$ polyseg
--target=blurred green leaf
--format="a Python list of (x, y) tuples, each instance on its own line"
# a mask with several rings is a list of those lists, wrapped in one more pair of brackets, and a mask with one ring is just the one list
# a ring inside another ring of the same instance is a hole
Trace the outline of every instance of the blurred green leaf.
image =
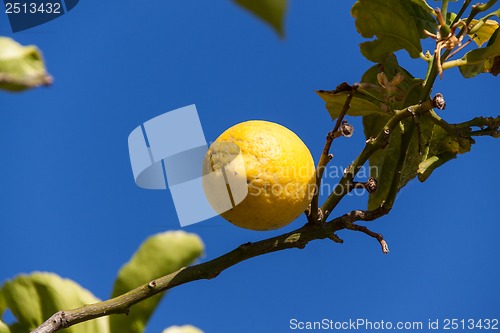
[(258, 17), (270, 25), (280, 36), (284, 36), (284, 18), (286, 13), (287, 5), (287, 0), (234, 0), (237, 4), (251, 12)]
[(185, 325), (183, 326), (173, 326), (166, 329), (161, 333), (202, 333), (204, 332), (195, 327), (190, 325)]
[[(71, 309), (83, 306), (83, 305), (100, 301), (88, 291), (73, 281), (68, 279), (63, 279), (55, 274), (49, 273), (41, 273), (37, 272), (30, 275), (21, 275), (5, 283), (0, 290), (0, 316), (8, 307), (17, 319), (16, 323), (9, 326), (12, 333), (26, 333), (36, 328), (57, 311), (64, 309)], [(94, 320), (85, 322), (66, 329), (62, 332), (71, 333), (84, 333), (88, 332), (99, 333), (105, 333), (109, 332), (107, 318), (100, 318)], [(10, 332), (5, 330), (5, 326), (0, 325), (0, 332)]]
[(420, 7), (425, 11), (430, 14), (433, 14), (434, 12), (434, 11), (433, 7), (428, 4), (425, 0), (411, 0), (413, 3)]
[(499, 34), (500, 28), (497, 28), (489, 40), (487, 46), (473, 50), (468, 52), (461, 58), (467, 62), (467, 64), (458, 67), (463, 77), (467, 78), (471, 78), (481, 73), (490, 72), (493, 65), (496, 57), (500, 56), (500, 39)]
[[(128, 263), (124, 265), (120, 271), (113, 290), (112, 297), (121, 295), (131, 290), (156, 278), (166, 275), (190, 264), (202, 254), (204, 246), (201, 240), (197, 235), (191, 234), (181, 231), (175, 231), (161, 233), (151, 237), (146, 240), (132, 257)], [(154, 310), (164, 294), (160, 294), (132, 306), (129, 316), (114, 316), (110, 317), (110, 331), (113, 333), (142, 333), (148, 321)]]
[(1, 321), (0, 322), (0, 333), (11, 333), (10, 329), (9, 328), (6, 324)]
[(368, 38), (377, 37), (374, 41), (365, 42), (360, 44), (361, 52), (367, 59), (376, 62), (380, 62), (389, 55), (404, 48), (412, 58), (417, 58), (422, 50), (420, 39), (426, 37), (423, 33), (424, 28), (432, 30), (436, 25), (435, 20), (422, 3), (418, 4), (410, 0), (358, 0), (351, 9), (351, 13), (355, 20), (357, 30), (363, 37)]
[(20, 91), (32, 88), (51, 84), (52, 79), (46, 71), (41, 52), (34, 46), (23, 46), (11, 39), (6, 37), (0, 37), (0, 89), (11, 91)]

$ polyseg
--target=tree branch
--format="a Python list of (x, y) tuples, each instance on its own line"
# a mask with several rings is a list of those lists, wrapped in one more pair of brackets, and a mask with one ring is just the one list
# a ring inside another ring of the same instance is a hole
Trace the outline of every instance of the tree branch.
[(328, 217), (344, 196), (348, 194), (355, 176), (361, 168), (368, 160), (372, 154), (379, 150), (384, 148), (388, 144), (390, 136), (397, 125), (403, 120), (414, 115), (418, 115), (428, 112), (435, 107), (440, 109), (444, 108), (444, 101), (441, 94), (436, 94), (436, 97), (431, 100), (427, 100), (417, 105), (410, 106), (401, 110), (396, 110), (391, 118), (386, 123), (377, 137), (368, 139), (363, 150), (353, 163), (349, 166), (341, 179), (335, 188), (323, 204), (321, 208), (324, 213), (324, 220)]
[(334, 139), (343, 135), (348, 136), (352, 135), (352, 129), (349, 135), (342, 130), (341, 126), (343, 126), (343, 120), (350, 107), (350, 103), (353, 97), (354, 93), (358, 86), (357, 84), (351, 86), (345, 82), (336, 87), (335, 93), (342, 91), (349, 91), (347, 97), (333, 130), (327, 134), (326, 141), (316, 169), (316, 191), (311, 201), (310, 208), (307, 216), (309, 223), (315, 223), (323, 220), (323, 216), (322, 212), (318, 212), (320, 190), (322, 179), (322, 177), (327, 164), (334, 157), (329, 152)]
[(270, 253), (293, 248), (303, 249), (310, 241), (329, 238), (335, 238), (335, 232), (340, 230), (347, 229), (356, 221), (364, 220), (371, 221), (388, 213), (386, 209), (380, 208), (372, 211), (353, 211), (323, 224), (314, 224), (308, 223), (300, 228), (282, 235), (256, 242), (243, 244), (231, 251), (219, 257), (204, 263), (184, 268), (167, 275), (151, 281), (128, 292), (112, 299), (70, 310), (57, 312), (31, 333), (52, 333), (85, 321), (113, 314), (127, 314), (132, 306), (157, 294), (192, 281), (215, 278), (223, 271), (239, 263), (251, 258)]

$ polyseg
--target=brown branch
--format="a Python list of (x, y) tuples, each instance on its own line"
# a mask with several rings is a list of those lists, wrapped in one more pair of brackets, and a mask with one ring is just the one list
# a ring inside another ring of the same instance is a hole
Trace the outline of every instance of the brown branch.
[(347, 195), (352, 187), (353, 179), (361, 168), (375, 152), (386, 147), (389, 141), (389, 138), (395, 127), (403, 120), (414, 115), (419, 115), (428, 112), (433, 108), (444, 109), (446, 103), (442, 95), (438, 93), (432, 100), (427, 100), (419, 104), (407, 107), (401, 110), (396, 110), (391, 118), (387, 122), (376, 137), (367, 139), (365, 147), (359, 155), (348, 168), (332, 192), (322, 205), (321, 209), (326, 219), (343, 198)]
[(310, 204), (310, 208), (307, 213), (307, 218), (310, 223), (315, 223), (323, 221), (323, 213), (319, 209), (319, 199), (321, 183), (324, 171), (327, 165), (333, 157), (329, 152), (334, 139), (342, 135), (347, 137), (351, 136), (353, 130), (351, 126), (344, 122), (344, 118), (350, 108), (350, 104), (353, 97), (354, 93), (358, 86), (357, 84), (351, 86), (345, 82), (336, 87), (336, 92), (345, 91), (349, 91), (345, 102), (334, 127), (332, 131), (327, 134), (326, 140), (316, 171), (316, 183), (315, 192)]
[(353, 223), (349, 225), (348, 224), (347, 229), (362, 232), (368, 235), (369, 236), (374, 238), (378, 240), (382, 248), (382, 252), (386, 255), (389, 251), (388, 245), (381, 234), (376, 233), (370, 230), (367, 227), (363, 226), (361, 226)]
[(113, 314), (127, 314), (132, 306), (157, 294), (192, 281), (215, 278), (223, 271), (245, 260), (265, 254), (293, 248), (303, 249), (311, 241), (321, 239), (336, 239), (335, 232), (344, 229), (349, 229), (353, 222), (361, 220), (369, 221), (386, 214), (387, 210), (382, 208), (371, 211), (354, 211), (339, 217), (327, 223), (321, 224), (314, 224), (308, 223), (294, 231), (260, 241), (241, 245), (237, 248), (219, 257), (204, 263), (184, 268), (172, 273), (149, 282), (115, 298), (98, 303), (86, 305), (77, 309), (57, 312), (31, 333), (52, 333), (85, 321)]

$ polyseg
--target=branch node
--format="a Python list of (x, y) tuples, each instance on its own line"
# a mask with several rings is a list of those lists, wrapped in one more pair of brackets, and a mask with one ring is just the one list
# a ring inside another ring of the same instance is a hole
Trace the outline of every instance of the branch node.
[(375, 178), (371, 177), (372, 178), (369, 178), (367, 182), (353, 182), (351, 186), (351, 190), (355, 188), (360, 188), (364, 189), (369, 193), (374, 193), (377, 189), (378, 184)]
[(155, 288), (157, 284), (155, 280), (153, 280), (148, 283), (148, 287), (149, 289), (153, 289)]
[(66, 315), (64, 311), (60, 311), (60, 323), (61, 327), (66, 328), (70, 326), (69, 321), (66, 319)]

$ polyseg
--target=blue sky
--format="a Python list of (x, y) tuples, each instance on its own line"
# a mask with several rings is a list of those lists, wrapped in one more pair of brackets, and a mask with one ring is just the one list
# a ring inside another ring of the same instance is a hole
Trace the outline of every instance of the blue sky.
[[(176, 108), (196, 103), (207, 141), (212, 141), (225, 129), (243, 120), (263, 119), (280, 123), (299, 135), (318, 159), (326, 134), (334, 126), (315, 89), (334, 89), (341, 81), (356, 82), (371, 64), (360, 56), (357, 46), (361, 41), (349, 12), (353, 2), (320, 0), (291, 2), (286, 21), (286, 38), (282, 39), (257, 19), (225, 0), (205, 1), (123, 1), (119, 3), (84, 1), (63, 17), (28, 31), (12, 34), (5, 16), (0, 13), (0, 35), (12, 36), (23, 44), (37, 44), (43, 51), (49, 71), (55, 78), (54, 86), (18, 94), (0, 93), (0, 141), (2, 185), (0, 189), (0, 281), (36, 270), (51, 271), (76, 281), (100, 298), (108, 298), (117, 271), (146, 237), (162, 231), (180, 229), (169, 191), (144, 191), (134, 184), (128, 155), (127, 136), (142, 122)], [(402, 190), (391, 214), (369, 225), (385, 236), (392, 252), (384, 257), (376, 241), (356, 232), (340, 232), (346, 243), (340, 245), (327, 241), (315, 241), (302, 250), (291, 250), (255, 258), (227, 270), (214, 280), (190, 283), (170, 291), (152, 319), (146, 332), (159, 332), (169, 325), (190, 323), (207, 332), (288, 332), (290, 319), (310, 321), (326, 318), (340, 321), (361, 318), (377, 321), (423, 321), (450, 318), (500, 318), (499, 215), (499, 141), (479, 137), (472, 151), (438, 169), (425, 184), (413, 181)], [(449, 70), (433, 91), (443, 93), (448, 103), (443, 115), (451, 122), (464, 121), (478, 115), (498, 115), (498, 78), (483, 74), (472, 80), (463, 80), (457, 70)], [(303, 225), (303, 217), (281, 231), (257, 232), (240, 229), (219, 218), (215, 218), (183, 229), (200, 235), (206, 246), (205, 261), (228, 252), (242, 243), (263, 239)], [(333, 166), (344, 167), (356, 157), (364, 142), (359, 119), (350, 119), (357, 129), (354, 138), (335, 141)], [(366, 207), (366, 197), (348, 197), (333, 215)], [(417, 77), (425, 74), (423, 61), (400, 59), (402, 64)]]

